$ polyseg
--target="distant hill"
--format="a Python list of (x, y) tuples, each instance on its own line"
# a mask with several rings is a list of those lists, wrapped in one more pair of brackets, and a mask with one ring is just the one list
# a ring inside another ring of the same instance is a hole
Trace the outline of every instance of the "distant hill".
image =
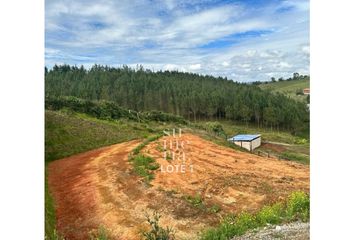
[(45, 68), (45, 95), (51, 97), (71, 96), (90, 101), (110, 101), (121, 107), (139, 112), (144, 111), (160, 111), (180, 116), (192, 121), (207, 120), (226, 120), (241, 121), (245, 123), (251, 123), (268, 127), (279, 127), (296, 132), (308, 123), (309, 116), (307, 106), (301, 102), (290, 99), (282, 94), (274, 94), (251, 84), (239, 83), (223, 78), (175, 71), (153, 72), (142, 67), (134, 69), (127, 67), (115, 68), (107, 66), (95, 65), (89, 69), (82, 67), (63, 65), (59, 66), (55, 65), (52, 69)]
[(306, 77), (305, 79), (293, 80), (287, 80), (272, 82), (263, 83), (258, 86), (263, 89), (270, 89), (271, 91), (278, 92), (285, 94), (296, 100), (301, 101), (305, 101), (307, 96), (305, 95), (297, 95), (297, 92), (301, 92), (305, 88), (309, 88), (310, 86), (310, 77)]

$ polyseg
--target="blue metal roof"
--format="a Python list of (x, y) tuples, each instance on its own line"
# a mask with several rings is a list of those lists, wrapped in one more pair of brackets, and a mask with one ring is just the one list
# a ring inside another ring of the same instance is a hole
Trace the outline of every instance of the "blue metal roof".
[(231, 141), (251, 141), (261, 136), (260, 134), (253, 135), (249, 134), (239, 134), (241, 135), (236, 135), (231, 138), (228, 139)]

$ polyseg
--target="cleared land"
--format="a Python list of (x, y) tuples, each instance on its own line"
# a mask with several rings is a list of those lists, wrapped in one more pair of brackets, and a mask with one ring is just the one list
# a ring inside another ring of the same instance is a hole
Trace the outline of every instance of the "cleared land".
[(48, 184), (56, 205), (57, 229), (69, 239), (88, 239), (88, 233), (102, 226), (106, 228), (112, 239), (139, 239), (141, 231), (147, 228), (145, 221), (145, 213), (157, 210), (162, 214), (161, 225), (174, 227), (177, 239), (195, 239), (200, 231), (209, 226), (216, 225), (219, 221), (220, 214), (235, 213), (245, 210), (255, 211), (265, 204), (283, 199), (291, 192), (297, 190), (309, 191), (309, 167), (298, 163), (270, 158), (259, 157), (253, 154), (238, 151), (212, 143), (192, 134), (184, 134), (177, 140), (185, 143), (183, 148), (173, 150), (175, 156), (180, 156), (183, 151), (186, 157), (184, 164), (186, 168), (184, 173), (180, 171), (167, 172), (170, 165), (180, 164), (183, 159), (164, 158), (163, 147), (165, 139), (168, 148), (171, 139), (173, 145), (176, 139), (172, 137), (164, 137), (146, 146), (141, 152), (154, 158), (166, 172), (155, 170), (155, 179), (148, 184), (134, 173), (128, 159), (128, 154), (141, 142), (137, 140), (122, 143), (76, 155), (52, 162), (48, 164)]
[(305, 101), (307, 96), (305, 95), (296, 95), (296, 91), (311, 87), (310, 86), (310, 80), (308, 79), (301, 79), (301, 80), (281, 81), (264, 84), (259, 85), (263, 89), (268, 89), (272, 91), (282, 93), (289, 96), (294, 99), (297, 100), (301, 101)]

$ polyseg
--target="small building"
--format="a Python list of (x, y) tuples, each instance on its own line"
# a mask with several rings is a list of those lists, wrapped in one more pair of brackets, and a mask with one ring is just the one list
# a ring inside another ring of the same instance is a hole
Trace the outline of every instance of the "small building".
[(304, 88), (303, 90), (303, 94), (306, 95), (310, 95), (310, 88)]
[(261, 145), (261, 135), (259, 134), (254, 135), (246, 134), (243, 134), (239, 135), (235, 135), (234, 137), (227, 139), (230, 141), (231, 141), (237, 145), (246, 149), (250, 151), (254, 151), (253, 150)]

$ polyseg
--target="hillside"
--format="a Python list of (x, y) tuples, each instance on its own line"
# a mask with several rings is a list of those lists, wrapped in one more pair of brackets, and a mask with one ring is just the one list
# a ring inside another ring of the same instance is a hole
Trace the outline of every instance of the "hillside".
[(284, 95), (271, 93), (253, 85), (239, 83), (223, 78), (175, 71), (155, 72), (143, 69), (132, 69), (127, 67), (117, 68), (96, 65), (88, 70), (74, 66), (65, 65), (61, 66), (55, 66), (51, 69), (46, 71), (45, 78), (45, 92), (47, 97), (70, 96), (92, 101), (108, 101), (113, 102), (120, 106), (137, 112), (158, 110), (183, 117), (191, 121), (206, 120), (226, 120), (240, 121), (270, 127), (279, 127), (291, 130), (295, 133), (305, 128), (309, 120), (309, 113), (306, 105), (288, 98)]
[(287, 81), (288, 80), (273, 82), (269, 82), (258, 85), (263, 89), (268, 89), (274, 92), (277, 92), (285, 94), (295, 100), (300, 101), (305, 101), (307, 96), (303, 95), (297, 95), (296, 92), (301, 91), (305, 88), (310, 88), (310, 78), (308, 77), (304, 79), (303, 79)]
[[(174, 136), (165, 136), (149, 143), (140, 150), (140, 154), (153, 158), (162, 170), (156, 168), (153, 172), (154, 176), (149, 183), (139, 176), (140, 171), (131, 165), (130, 158), (132, 152), (139, 147), (141, 141), (135, 140), (101, 148), (52, 162), (48, 166), (48, 183), (56, 203), (58, 223), (58, 230), (69, 239), (89, 239), (89, 233), (94, 233), (99, 227), (104, 225), (110, 240), (119, 238), (136, 240), (141, 239), (141, 231), (147, 231), (146, 213), (150, 214), (156, 209), (162, 214), (161, 221), (161, 226), (171, 226), (175, 231), (176, 239), (198, 239), (200, 232), (211, 226), (216, 226), (220, 220), (220, 215), (234, 213), (259, 211), (263, 206), (285, 198), (294, 191), (309, 191), (309, 166), (288, 161), (280, 161), (274, 158), (260, 157), (250, 153), (235, 151), (229, 148), (218, 145), (189, 133), (183, 133), (178, 140), (188, 143), (183, 150), (188, 156), (186, 160), (178, 159), (166, 159), (161, 149), (164, 141), (175, 141)], [(177, 166), (183, 162), (186, 170), (167, 172), (168, 166)], [(265, 222), (271, 221), (266, 215)], [(179, 150), (170, 150), (177, 154)], [(203, 239), (220, 239), (204, 237)], [(297, 212), (294, 217), (299, 218)]]

